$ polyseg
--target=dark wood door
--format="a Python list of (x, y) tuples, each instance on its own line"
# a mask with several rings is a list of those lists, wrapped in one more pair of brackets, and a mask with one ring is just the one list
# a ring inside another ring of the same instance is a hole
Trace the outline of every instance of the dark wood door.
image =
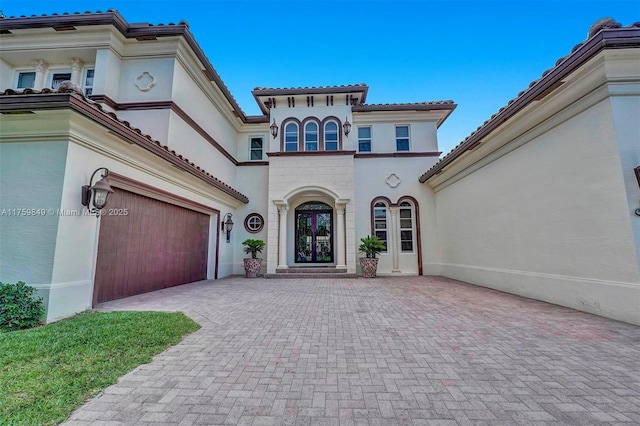
[(208, 241), (210, 216), (184, 208), (120, 189), (116, 189), (110, 197), (106, 213), (101, 218), (93, 300), (94, 304), (201, 280), (207, 277)]

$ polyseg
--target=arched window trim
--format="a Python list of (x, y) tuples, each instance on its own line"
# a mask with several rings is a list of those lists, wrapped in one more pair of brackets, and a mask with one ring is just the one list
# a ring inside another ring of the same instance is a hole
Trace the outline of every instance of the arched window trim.
[(412, 204), (414, 215), (413, 219), (413, 223), (415, 228), (415, 234), (416, 240), (415, 245), (417, 253), (418, 267), (418, 274), (423, 275), (422, 252), (421, 237), (420, 218), (419, 203), (415, 198), (411, 196), (406, 195), (399, 198), (397, 203), (399, 206), (402, 202), (406, 201)]
[(390, 213), (389, 208), (393, 205), (390, 200), (386, 197), (382, 197), (377, 197), (372, 200), (371, 205), (370, 211), (371, 235), (379, 235), (376, 231), (380, 232), (382, 228), (376, 230), (376, 219), (375, 212), (376, 206), (379, 202), (385, 206), (385, 226), (384, 231), (386, 236), (383, 240), (387, 249), (381, 253), (389, 253), (388, 247), (390, 234)]
[[(319, 123), (315, 120), (305, 120), (303, 132), (304, 139), (303, 140), (303, 151), (320, 151), (320, 127)], [(307, 139), (308, 135), (313, 133), (313, 131), (309, 131), (308, 129), (311, 125), (315, 125), (315, 140), (309, 141)], [(307, 149), (307, 145), (311, 143), (315, 143), (316, 149)]]
[(300, 151), (301, 131), (301, 122), (297, 119), (293, 117), (290, 117), (283, 120), (282, 122), (280, 134), (280, 151), (283, 152), (285, 151), (286, 143), (286, 127), (292, 123), (296, 125), (298, 130), (297, 151)]
[[(325, 151), (331, 151), (327, 149), (327, 141), (326, 139), (327, 131), (326, 129), (329, 124), (334, 124), (336, 127), (335, 134), (336, 132), (336, 137), (335, 144), (336, 142), (336, 147), (335, 151), (340, 150), (340, 126), (336, 120), (334, 119), (330, 119), (323, 121), (322, 129), (323, 131), (323, 147)], [(330, 150), (333, 151), (335, 150)]]
[(343, 139), (342, 122), (338, 117), (334, 116), (326, 116), (321, 122), (321, 135), (320, 137), (322, 145), (322, 150), (325, 150), (324, 141), (324, 134), (325, 124), (330, 121), (334, 121), (337, 125), (338, 129), (338, 151), (343, 151)]

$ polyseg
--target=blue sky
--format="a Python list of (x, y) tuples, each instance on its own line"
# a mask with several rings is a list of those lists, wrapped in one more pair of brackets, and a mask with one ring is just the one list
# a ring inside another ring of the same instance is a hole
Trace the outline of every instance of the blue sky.
[(640, 2), (625, 0), (595, 0), (429, 1), (354, 1), (344, 0), (306, 1), (136, 0), (99, 0), (75, 1), (1, 0), (0, 6), (5, 16), (117, 9), (128, 22), (165, 23), (187, 21), (194, 36), (245, 112), (250, 115), (260, 113), (250, 92), (255, 86), (274, 87), (318, 86), (363, 83), (369, 84), (368, 103), (414, 102), (453, 99), (459, 107), (441, 127), (439, 133), (440, 149), (446, 153), (555, 63), (557, 59), (569, 53), (574, 45), (584, 40), (591, 24), (602, 17), (612, 17), (625, 26), (640, 20)]

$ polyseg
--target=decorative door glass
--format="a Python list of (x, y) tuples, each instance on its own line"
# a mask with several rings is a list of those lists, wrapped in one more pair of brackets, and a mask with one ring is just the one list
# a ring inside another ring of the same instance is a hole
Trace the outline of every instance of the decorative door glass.
[(296, 210), (296, 254), (295, 258), (296, 263), (329, 263), (333, 262), (332, 234), (332, 224), (333, 212), (330, 206), (319, 202), (309, 202), (299, 206)]

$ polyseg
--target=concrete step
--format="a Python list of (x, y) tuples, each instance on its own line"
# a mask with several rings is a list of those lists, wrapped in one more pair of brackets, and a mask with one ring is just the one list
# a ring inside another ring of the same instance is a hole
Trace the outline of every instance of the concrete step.
[(325, 267), (290, 267), (292, 268), (280, 269), (276, 269), (276, 273), (281, 274), (302, 274), (307, 273), (320, 274), (343, 273), (347, 272), (346, 268)]
[(305, 273), (294, 273), (296, 272), (281, 273), (275, 272), (277, 273), (265, 274), (263, 278), (271, 279), (275, 278), (280, 279), (306, 279), (310, 278), (312, 279), (341, 278), (347, 278), (352, 279), (358, 277), (357, 274), (344, 272), (338, 273), (325, 272), (321, 273), (313, 273), (309, 272)]

